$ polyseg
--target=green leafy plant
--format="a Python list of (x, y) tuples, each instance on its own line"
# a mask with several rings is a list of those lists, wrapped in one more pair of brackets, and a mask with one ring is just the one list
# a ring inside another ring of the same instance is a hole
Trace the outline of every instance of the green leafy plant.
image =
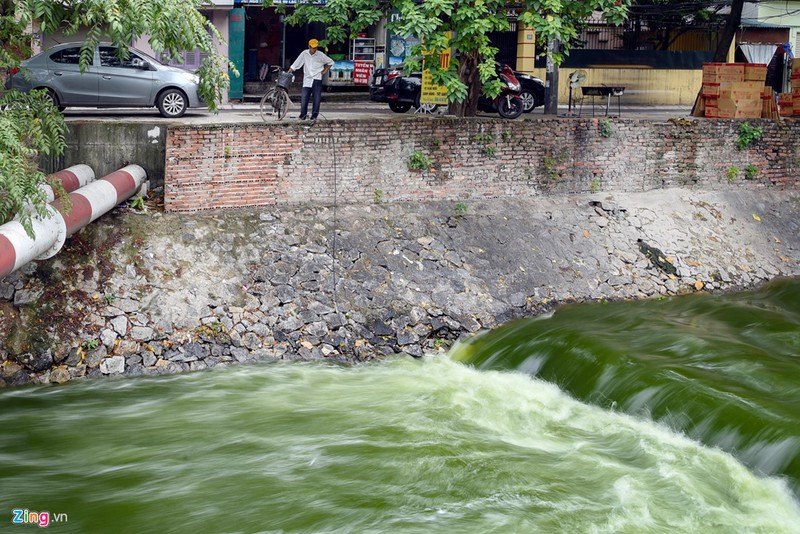
[(748, 164), (745, 168), (744, 173), (745, 171), (745, 178), (748, 180), (754, 180), (757, 175), (759, 171), (758, 167), (752, 164)]
[(608, 118), (605, 118), (599, 125), (598, 134), (604, 138), (608, 138), (612, 136), (613, 132), (612, 124)]
[(138, 211), (141, 211), (145, 209), (145, 205), (144, 198), (141, 196), (135, 196), (130, 202), (130, 207)]
[[(34, 237), (32, 222), (32, 215), (47, 216), (47, 197), (39, 186), (48, 183), (47, 176), (39, 168), (39, 156), (44, 155), (52, 156), (64, 153), (66, 125), (63, 117), (47, 98), (45, 91), (33, 91), (28, 94), (10, 91), (0, 95), (0, 166), (0, 224), (7, 222), (18, 214), (20, 223), (30, 237)], [(59, 197), (68, 200), (60, 185), (53, 184)], [(35, 211), (24, 208), (29, 202)]]
[(738, 176), (740, 172), (740, 169), (736, 166), (732, 165), (727, 168), (726, 173), (727, 178), (729, 182), (731, 182), (735, 180)]
[(203, 336), (212, 339), (222, 340), (229, 337), (225, 332), (224, 326), (220, 321), (216, 320), (215, 321), (196, 327), (194, 331), (196, 337)]
[(375, 204), (380, 204), (382, 201), (383, 195), (383, 191), (380, 189), (374, 189), (373, 194), (374, 192), (374, 197), (373, 199)]
[(104, 297), (105, 302), (110, 305), (111, 304), (115, 301), (115, 295), (111, 294), (105, 294)]
[(429, 158), (425, 155), (419, 151), (414, 151), (410, 156), (407, 163), (409, 170), (426, 170), (430, 168), (432, 164)]
[(82, 342), (81, 347), (85, 350), (89, 351), (98, 348), (99, 344), (99, 340), (95, 339), (90, 339), (92, 340), (86, 340)]
[(439, 139), (435, 138), (431, 140), (431, 146), (436, 149), (440, 148), (442, 144), (442, 141)]
[(454, 207), (454, 214), (458, 217), (462, 217), (467, 213), (468, 207), (465, 203), (462, 202), (458, 202)]
[(224, 157), (226, 158), (230, 158), (232, 155), (232, 147), (228, 145), (227, 144), (224, 148)]
[(738, 138), (736, 142), (736, 145), (738, 149), (742, 150), (750, 146), (753, 142), (761, 140), (763, 135), (762, 128), (759, 127), (755, 128), (750, 125), (749, 122), (745, 122), (740, 125)]
[(475, 142), (480, 143), (484, 146), (482, 150), (484, 154), (492, 156), (496, 153), (496, 146), (494, 146), (494, 139), (493, 135), (487, 132), (488, 133), (477, 133), (471, 138)]
[(549, 179), (554, 181), (558, 179), (559, 175), (556, 169), (557, 162), (555, 158), (547, 155), (543, 157), (543, 165), (546, 175)]
[(590, 192), (595, 193), (599, 191), (601, 187), (601, 181), (596, 178), (591, 181), (590, 186)]
[(494, 141), (493, 136), (489, 133), (478, 133), (473, 136), (473, 141), (484, 144), (490, 143)]
[(507, 131), (503, 131), (502, 135), (502, 139), (505, 141), (509, 141), (507, 140), (511, 139), (512, 135), (510, 131), (506, 130)]

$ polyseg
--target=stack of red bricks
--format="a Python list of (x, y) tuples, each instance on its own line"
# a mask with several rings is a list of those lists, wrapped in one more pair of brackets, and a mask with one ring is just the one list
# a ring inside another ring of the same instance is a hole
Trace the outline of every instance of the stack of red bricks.
[(766, 109), (762, 100), (766, 98), (772, 98), (771, 91), (765, 91), (766, 64), (732, 63), (704, 63), (703, 68), (703, 82), (701, 94), (704, 100), (705, 117), (714, 118), (761, 118)]
[(800, 59), (792, 59), (791, 84), (792, 92), (786, 93), (780, 93), (778, 97), (778, 104), (781, 116), (793, 116), (800, 115)]

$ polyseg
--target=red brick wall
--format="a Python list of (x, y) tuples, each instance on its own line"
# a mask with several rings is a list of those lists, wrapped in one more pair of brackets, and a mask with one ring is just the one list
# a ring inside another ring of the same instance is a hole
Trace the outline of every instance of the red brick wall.
[[(610, 137), (602, 135), (604, 119), (556, 119), (520, 120), (402, 117), (383, 120), (320, 121), (310, 130), (297, 123), (187, 126), (170, 129), (167, 135), (165, 179), (165, 204), (168, 211), (182, 211), (289, 203), (332, 203), (336, 192), (337, 202), (372, 202), (378, 189), (384, 201), (449, 200), (603, 191), (642, 191), (661, 187), (746, 188), (799, 188), (800, 180), (800, 121), (748, 121), (765, 132), (762, 140), (741, 151), (735, 147), (741, 120), (681, 120), (659, 122), (630, 119), (609, 119)], [(416, 150), (428, 157), (433, 165), (427, 171), (408, 170), (408, 159)], [(745, 180), (745, 167), (752, 164), (759, 170), (755, 179)], [(729, 181), (728, 168), (738, 167), (739, 175)]]

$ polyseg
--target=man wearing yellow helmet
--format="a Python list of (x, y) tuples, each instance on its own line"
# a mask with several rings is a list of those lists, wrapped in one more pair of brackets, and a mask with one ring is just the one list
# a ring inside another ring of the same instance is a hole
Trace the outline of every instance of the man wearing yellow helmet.
[(318, 49), (319, 42), (316, 38), (309, 41), (309, 48), (303, 51), (294, 62), (289, 69), (290, 73), (300, 68), (304, 69), (303, 80), (303, 85), (301, 103), (300, 119), (304, 121), (307, 117), (308, 105), (310, 96), (313, 95), (313, 105), (311, 115), (311, 120), (312, 124), (316, 119), (319, 112), (322, 88), (322, 78), (330, 69), (333, 65), (333, 60)]

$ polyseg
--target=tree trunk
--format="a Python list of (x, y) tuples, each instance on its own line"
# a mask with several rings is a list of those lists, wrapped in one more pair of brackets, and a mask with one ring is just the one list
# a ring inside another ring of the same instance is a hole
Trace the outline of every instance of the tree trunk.
[(459, 69), (459, 79), (467, 85), (467, 98), (462, 102), (455, 102), (450, 104), (450, 113), (459, 117), (471, 117), (476, 116), (478, 100), (481, 94), (482, 89), (478, 67), (478, 60), (477, 51), (461, 54)]
[(725, 23), (713, 60), (715, 62), (725, 62), (732, 42), (736, 32), (740, 25), (743, 8), (744, 0), (733, 0), (731, 4), (730, 11)]
[(550, 51), (557, 52), (560, 47), (560, 42), (554, 38), (548, 44), (547, 68), (546, 73), (546, 95), (544, 107), (544, 115), (557, 115), (558, 111), (559, 73), (559, 66), (554, 65)]

